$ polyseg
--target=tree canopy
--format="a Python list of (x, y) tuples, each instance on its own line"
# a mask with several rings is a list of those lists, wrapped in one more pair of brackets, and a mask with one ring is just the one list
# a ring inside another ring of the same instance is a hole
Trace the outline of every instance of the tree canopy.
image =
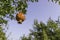
[[(8, 18), (12, 20), (13, 18), (15, 21), (15, 14), (18, 14), (15, 12), (19, 12), (22, 11), (25, 15), (27, 10), (26, 8), (28, 8), (28, 2), (38, 2), (38, 0), (0, 0), (0, 22), (0, 26), (3, 26), (1, 24), (7, 24), (8, 20), (5, 20)], [(7, 40), (6, 36), (4, 35), (6, 35), (4, 31), (3, 32), (3, 27), (0, 27), (0, 40)]]
[[(37, 19), (36, 21), (35, 19), (34, 24), (32, 31), (30, 28), (30, 35), (29, 33), (30, 37), (30, 40), (60, 40), (60, 27), (58, 27), (58, 24), (50, 18), (49, 19), (47, 22), (47, 24), (46, 24), (42, 22), (38, 23)], [(28, 37), (24, 36), (22, 38), (26, 40), (29, 39), (29, 35)]]
[(47, 0), (49, 1), (53, 1), (51, 2), (58, 3), (60, 6), (60, 0)]
[[(17, 13), (16, 12), (22, 11), (25, 15), (27, 11), (26, 7), (27, 9), (28, 7), (28, 2), (38, 2), (38, 0), (0, 0), (0, 24), (4, 24), (2, 23), (7, 24), (7, 20), (4, 18), (15, 19), (15, 15), (13, 15)], [(49, 1), (56, 2), (54, 3), (59, 3), (60, 5), (60, 1), (58, 0), (47, 0)]]
[[(58, 28), (57, 23), (54, 21), (50, 19), (49, 19), (47, 23), (48, 24), (46, 24), (42, 22), (38, 23), (37, 19), (36, 21), (35, 19), (34, 24), (33, 30), (30, 30), (31, 32), (29, 36), (27, 37), (23, 36), (22, 39), (23, 40), (31, 40), (31, 39), (33, 35), (33, 40), (60, 40), (60, 28)], [(27, 11), (26, 7), (27, 9), (28, 7), (28, 2), (38, 2), (38, 0), (0, 0), (0, 24), (7, 24), (7, 20), (6, 20), (8, 18), (12, 20), (13, 19), (15, 19), (15, 15), (13, 15), (17, 13), (16, 12), (22, 11), (25, 15)], [(4, 32), (3, 31), (2, 27), (0, 27), (0, 39), (4, 40), (8, 40), (7, 39)], [(60, 0), (51, 0), (52, 2), (59, 3), (60, 5)], [(5, 19), (5, 18), (6, 18), (6, 19)]]
[(26, 8), (28, 8), (28, 2), (38, 2), (38, 0), (0, 0), (0, 24), (4, 24), (2, 23), (7, 24), (7, 20), (4, 18), (14, 19), (15, 19), (14, 13), (15, 15), (16, 13), (17, 12), (22, 11), (25, 15), (27, 10)]
[(0, 25), (0, 40), (7, 40), (7, 38), (2, 27)]

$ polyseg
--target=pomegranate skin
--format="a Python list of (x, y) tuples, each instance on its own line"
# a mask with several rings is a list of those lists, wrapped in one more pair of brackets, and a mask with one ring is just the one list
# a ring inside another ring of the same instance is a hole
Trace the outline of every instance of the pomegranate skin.
[(25, 15), (21, 12), (20, 12), (16, 14), (16, 20), (19, 22), (17, 23), (22, 23), (25, 19)]

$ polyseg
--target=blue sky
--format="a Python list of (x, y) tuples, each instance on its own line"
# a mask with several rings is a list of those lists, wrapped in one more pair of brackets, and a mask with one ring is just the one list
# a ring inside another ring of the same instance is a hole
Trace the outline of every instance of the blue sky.
[(9, 34), (11, 31), (12, 33), (9, 38), (13, 38), (13, 40), (18, 40), (19, 38), (19, 37), (23, 36), (24, 33), (26, 36), (29, 34), (29, 31), (30, 33), (29, 29), (33, 29), (33, 27), (34, 19), (38, 19), (39, 22), (42, 21), (45, 23), (46, 23), (50, 16), (53, 20), (57, 20), (58, 16), (60, 16), (60, 5), (50, 2), (47, 1), (49, 0), (39, 0), (39, 2), (34, 3), (28, 2), (28, 6), (27, 10), (26, 19), (22, 24), (18, 24), (16, 20), (11, 20), (9, 21), (7, 26), (9, 26), (9, 29), (7, 34)]

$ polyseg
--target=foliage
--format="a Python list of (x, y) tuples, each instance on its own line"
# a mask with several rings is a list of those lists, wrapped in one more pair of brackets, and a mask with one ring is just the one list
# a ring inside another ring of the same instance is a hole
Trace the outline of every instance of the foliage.
[(0, 24), (4, 24), (2, 23), (7, 24), (7, 20), (3, 18), (8, 18), (12, 20), (12, 19), (16, 19), (15, 18), (14, 14), (16, 14), (16, 12), (22, 11), (25, 15), (27, 10), (26, 8), (28, 7), (28, 2), (31, 2), (29, 1), (34, 2), (38, 2), (38, 0), (0, 0)]
[[(27, 10), (26, 8), (28, 7), (28, 2), (38, 2), (38, 0), (0, 0), (0, 26), (5, 25), (3, 24), (7, 24), (8, 20), (5, 20), (8, 18), (12, 20), (13, 19), (15, 19), (15, 16), (16, 12), (20, 12), (21, 10), (25, 15)], [(7, 39), (3, 30), (3, 27), (0, 27), (0, 40), (7, 40)]]
[(0, 25), (0, 40), (7, 40), (5, 33), (4, 34), (3, 29)]
[(47, 1), (51, 1), (59, 4), (60, 6), (60, 0), (49, 0)]
[[(44, 23), (42, 22), (40, 22), (39, 24), (37, 20), (34, 21), (34, 26), (33, 26), (33, 30), (30, 29), (30, 34), (29, 34), (32, 37), (30, 38), (31, 40), (60, 40), (60, 28), (58, 27), (57, 23), (50, 18), (49, 19), (47, 23), (47, 24)], [(24, 37), (22, 37), (24, 39)], [(25, 37), (26, 38), (26, 37)], [(33, 39), (32, 38), (33, 38)]]
[(32, 40), (30, 39), (32, 38), (30, 34), (27, 38), (24, 34), (22, 38), (21, 36), (21, 40)]

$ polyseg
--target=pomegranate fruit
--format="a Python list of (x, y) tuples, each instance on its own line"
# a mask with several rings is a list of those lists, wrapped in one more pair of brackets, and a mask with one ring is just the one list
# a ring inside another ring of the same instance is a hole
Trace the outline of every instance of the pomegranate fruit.
[(16, 19), (18, 22), (18, 23), (22, 24), (22, 23), (25, 19), (25, 14), (24, 16), (23, 12), (20, 12), (16, 14)]

